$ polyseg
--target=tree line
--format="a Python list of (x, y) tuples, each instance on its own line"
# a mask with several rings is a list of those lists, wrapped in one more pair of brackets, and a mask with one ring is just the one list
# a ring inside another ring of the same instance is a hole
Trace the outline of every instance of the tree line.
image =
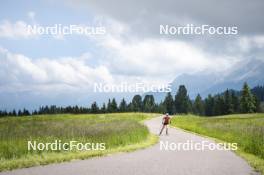
[(197, 115), (206, 116), (212, 116), (232, 114), (239, 113), (252, 113), (261, 111), (260, 106), (261, 100), (260, 95), (264, 93), (263, 90), (261, 94), (260, 88), (264, 89), (263, 87), (258, 86), (259, 94), (254, 93), (255, 88), (251, 91), (247, 83), (244, 83), (242, 90), (240, 91), (231, 90), (227, 89), (223, 93), (217, 94), (213, 96), (210, 94), (203, 100), (199, 93), (193, 101), (191, 101), (187, 93), (187, 91), (184, 85), (181, 85), (174, 99), (170, 93), (168, 93), (164, 101), (165, 107), (165, 111), (166, 111), (172, 114), (179, 113), (192, 113)]
[(25, 116), (29, 115), (52, 114), (64, 114), (68, 113), (77, 114), (85, 114), (92, 113), (90, 114), (103, 113), (128, 112), (167, 113), (174, 114), (183, 114), (192, 113), (197, 115), (206, 116), (225, 115), (229, 114), (242, 113), (252, 113), (260, 111), (260, 101), (263, 100), (264, 87), (260, 86), (255, 87), (251, 91), (247, 83), (244, 83), (243, 87), (241, 91), (236, 91), (228, 89), (222, 93), (213, 96), (210, 94), (203, 100), (199, 93), (194, 100), (190, 100), (187, 91), (186, 87), (184, 85), (180, 85), (177, 92), (174, 96), (169, 92), (161, 103), (156, 103), (153, 95), (147, 95), (143, 96), (139, 95), (135, 95), (129, 103), (123, 98), (119, 104), (117, 102), (115, 98), (109, 100), (100, 107), (97, 102), (93, 102), (90, 107), (69, 106), (65, 107), (58, 107), (55, 105), (47, 106), (43, 106), (38, 109), (31, 112), (27, 109), (19, 110), (18, 111), (14, 110), (9, 112), (5, 111), (0, 111), (0, 116)]

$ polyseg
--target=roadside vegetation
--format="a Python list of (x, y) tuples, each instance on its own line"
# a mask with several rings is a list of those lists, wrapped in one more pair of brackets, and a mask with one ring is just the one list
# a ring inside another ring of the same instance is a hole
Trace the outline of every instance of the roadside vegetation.
[[(98, 156), (121, 151), (130, 151), (136, 149), (143, 148), (155, 143), (158, 139), (149, 133), (147, 127), (142, 124), (142, 121), (155, 116), (155, 114), (129, 113), (116, 113), (114, 114), (97, 114), (75, 115), (68, 114), (54, 115), (43, 115), (19, 117), (10, 117), (0, 118), (0, 155), (1, 159), (0, 166), (0, 171), (45, 164), (57, 162), (67, 161), (73, 159), (84, 159), (89, 157)], [(60, 150), (46, 150), (38, 151), (28, 150), (28, 141), (36, 141), (39, 143), (51, 143), (56, 140), (61, 140), (62, 143), (67, 143), (71, 141), (77, 141), (83, 143), (105, 143), (106, 150), (94, 149), (96, 150), (82, 151), (74, 150), (70, 151)]]
[(172, 122), (172, 126), (178, 127), (183, 129), (203, 135), (215, 138), (225, 142), (234, 143), (238, 143), (238, 149), (237, 153), (244, 158), (255, 168), (263, 174), (264, 174), (264, 114), (236, 114), (234, 115), (228, 115), (216, 117), (200, 117), (192, 115), (177, 115), (173, 117)]

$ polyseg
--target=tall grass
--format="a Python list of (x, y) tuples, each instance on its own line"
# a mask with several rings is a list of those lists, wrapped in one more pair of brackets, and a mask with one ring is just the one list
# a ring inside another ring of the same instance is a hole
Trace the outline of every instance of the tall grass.
[[(2, 162), (6, 161), (22, 159), (31, 156), (39, 156), (39, 160), (43, 155), (47, 156), (56, 153), (61, 156), (65, 151), (61, 150), (53, 151), (49, 150), (45, 151), (29, 151), (27, 147), (27, 142), (35, 140), (39, 142), (46, 143), (54, 142), (56, 140), (61, 140), (62, 143), (72, 141), (72, 140), (84, 143), (90, 142), (91, 143), (106, 143), (106, 150), (133, 144), (144, 141), (149, 136), (149, 132), (146, 126), (145, 126), (139, 122), (149, 117), (148, 115), (137, 113), (124, 113), (122, 114), (109, 114), (87, 115), (43, 115), (31, 117), (16, 117), (0, 118), (0, 156)], [(1, 170), (1, 163), (0, 168)]]

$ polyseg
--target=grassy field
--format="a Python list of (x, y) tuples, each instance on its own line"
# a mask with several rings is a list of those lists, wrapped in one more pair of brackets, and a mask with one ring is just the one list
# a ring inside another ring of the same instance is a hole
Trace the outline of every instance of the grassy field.
[[(83, 159), (94, 156), (98, 156), (119, 151), (129, 151), (148, 146), (154, 143), (157, 139), (149, 133), (148, 128), (141, 123), (144, 120), (154, 116), (154, 114), (130, 113), (121, 113), (119, 114), (108, 114), (86, 115), (43, 115), (31, 117), (14, 117), (0, 118), (0, 155), (1, 159), (0, 166), (0, 171), (49, 163), (66, 161), (73, 159)], [(106, 150), (80, 151), (76, 150), (68, 151), (59, 150), (55, 151), (49, 150), (38, 151), (28, 150), (27, 143), (29, 141), (35, 141), (39, 143), (51, 143), (59, 139), (63, 144), (74, 140), (83, 143), (105, 143)]]
[(211, 137), (216, 138), (222, 141), (233, 143), (238, 143), (239, 150), (236, 152), (240, 155), (246, 159), (249, 163), (263, 174), (264, 174), (264, 114), (238, 114), (236, 115), (231, 115), (215, 117), (201, 117), (190, 115), (179, 115), (175, 116), (172, 120), (172, 125), (183, 129)]

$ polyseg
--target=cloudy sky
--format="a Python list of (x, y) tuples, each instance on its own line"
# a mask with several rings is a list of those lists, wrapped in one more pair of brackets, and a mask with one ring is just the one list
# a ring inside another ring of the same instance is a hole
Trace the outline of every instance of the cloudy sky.
[[(181, 1), (177, 0), (136, 0), (132, 1), (112, 0), (73, 0), (57, 1), (12, 0), (1, 3), (0, 10), (0, 98), (1, 104), (0, 108), (5, 109), (19, 108), (31, 106), (33, 108), (46, 104), (71, 105), (77, 104), (88, 105), (93, 100), (104, 99), (101, 94), (93, 93), (93, 86), (95, 82), (111, 84), (117, 84), (121, 82), (134, 83), (142, 82), (148, 84), (168, 84), (178, 76), (185, 73), (192, 74), (205, 71), (210, 73), (221, 74), (231, 71), (236, 65), (249, 59), (255, 58), (263, 60), (264, 38), (264, 25), (263, 18), (264, 0), (254, 0), (250, 1), (244, 0), (223, 1), (209, 0), (202, 1), (192, 0)], [(238, 30), (238, 35), (160, 35), (160, 25), (183, 26), (187, 24), (219, 26), (236, 26)], [(27, 31), (27, 25), (52, 26), (56, 24), (66, 25), (103, 26), (107, 32), (103, 35), (61, 35), (57, 36), (33, 34)]]

